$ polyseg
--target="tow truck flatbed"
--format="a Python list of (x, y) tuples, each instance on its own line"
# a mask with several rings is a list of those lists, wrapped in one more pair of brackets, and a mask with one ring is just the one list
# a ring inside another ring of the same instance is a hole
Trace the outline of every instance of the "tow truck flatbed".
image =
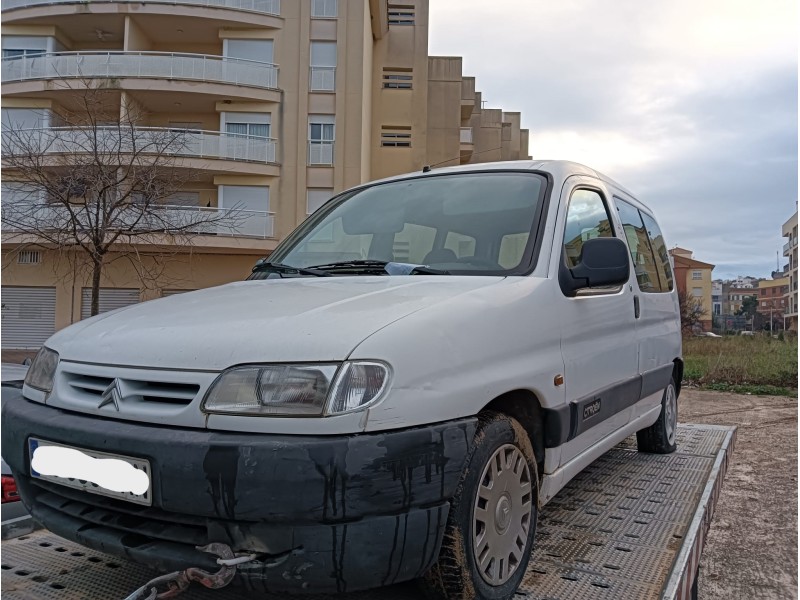
[[(678, 431), (678, 451), (669, 455), (638, 454), (634, 437), (626, 440), (593, 463), (568, 484), (540, 513), (534, 553), (517, 597), (521, 600), (565, 600), (575, 598), (620, 599), (695, 599), (699, 560), (735, 441), (736, 427), (680, 424)], [(121, 600), (157, 574), (150, 569), (90, 550), (41, 530), (2, 543), (2, 594), (6, 599)], [(420, 597), (412, 583), (341, 596), (337, 600), (408, 600)], [(230, 587), (214, 591), (194, 587), (179, 597), (186, 600), (232, 600), (246, 597), (241, 589)], [(254, 595), (254, 597), (277, 600), (277, 596)], [(330, 598), (317, 595), (314, 600)]]

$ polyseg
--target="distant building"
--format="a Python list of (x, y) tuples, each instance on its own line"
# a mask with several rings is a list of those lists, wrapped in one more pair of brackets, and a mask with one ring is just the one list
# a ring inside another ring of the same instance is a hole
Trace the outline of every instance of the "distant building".
[(700, 323), (704, 331), (710, 331), (713, 323), (712, 286), (712, 271), (715, 265), (699, 261), (693, 258), (692, 251), (678, 247), (669, 250), (674, 262), (675, 279), (679, 292), (687, 294), (700, 300), (705, 313)]
[(756, 289), (752, 288), (735, 287), (731, 284), (725, 284), (723, 287), (723, 314), (728, 314), (735, 315), (742, 307), (745, 298), (750, 297), (757, 297), (758, 294)]
[(789, 288), (789, 278), (781, 278), (779, 279), (759, 281), (757, 311), (762, 317), (765, 323), (773, 322), (772, 329), (783, 328), (783, 318), (787, 308)]
[(789, 259), (788, 270), (789, 288), (786, 299), (786, 328), (793, 331), (798, 331), (798, 219), (798, 212), (796, 211), (792, 217), (783, 224), (782, 229), (782, 236), (789, 238), (783, 249), (783, 255)]
[(715, 317), (722, 314), (722, 304), (723, 284), (723, 280), (713, 280), (712, 283), (712, 313)]
[(733, 286), (737, 288), (748, 289), (752, 289), (757, 287), (758, 283), (758, 278), (738, 276), (737, 279), (731, 282)]

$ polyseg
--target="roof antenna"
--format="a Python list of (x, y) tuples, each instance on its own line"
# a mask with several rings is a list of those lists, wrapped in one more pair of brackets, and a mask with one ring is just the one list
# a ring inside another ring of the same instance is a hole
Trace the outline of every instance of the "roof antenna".
[(423, 173), (427, 173), (431, 171), (431, 166), (429, 165), (424, 165), (422, 171)]

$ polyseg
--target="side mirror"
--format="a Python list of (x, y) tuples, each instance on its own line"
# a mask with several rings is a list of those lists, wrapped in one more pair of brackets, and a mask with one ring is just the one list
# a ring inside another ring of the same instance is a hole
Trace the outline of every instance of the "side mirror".
[(564, 293), (571, 296), (580, 289), (605, 286), (621, 285), (628, 281), (630, 273), (630, 261), (627, 246), (621, 239), (617, 238), (604, 237), (587, 240), (582, 246), (578, 264), (570, 270), (563, 261), (559, 274), (559, 282)]

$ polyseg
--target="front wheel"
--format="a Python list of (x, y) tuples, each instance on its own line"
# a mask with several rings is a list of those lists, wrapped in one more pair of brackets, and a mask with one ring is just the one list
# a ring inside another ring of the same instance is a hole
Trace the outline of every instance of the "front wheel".
[(637, 432), (637, 447), (640, 452), (666, 454), (674, 452), (677, 448), (676, 440), (678, 411), (677, 402), (678, 395), (676, 382), (672, 378), (662, 396), (661, 412), (658, 419), (652, 426)]
[(443, 600), (506, 600), (513, 597), (524, 575), (533, 546), (537, 514), (538, 482), (536, 462), (530, 440), (519, 422), (509, 416), (494, 412), (483, 414), (455, 496), (452, 503), (438, 561), (421, 582), (428, 597)]

